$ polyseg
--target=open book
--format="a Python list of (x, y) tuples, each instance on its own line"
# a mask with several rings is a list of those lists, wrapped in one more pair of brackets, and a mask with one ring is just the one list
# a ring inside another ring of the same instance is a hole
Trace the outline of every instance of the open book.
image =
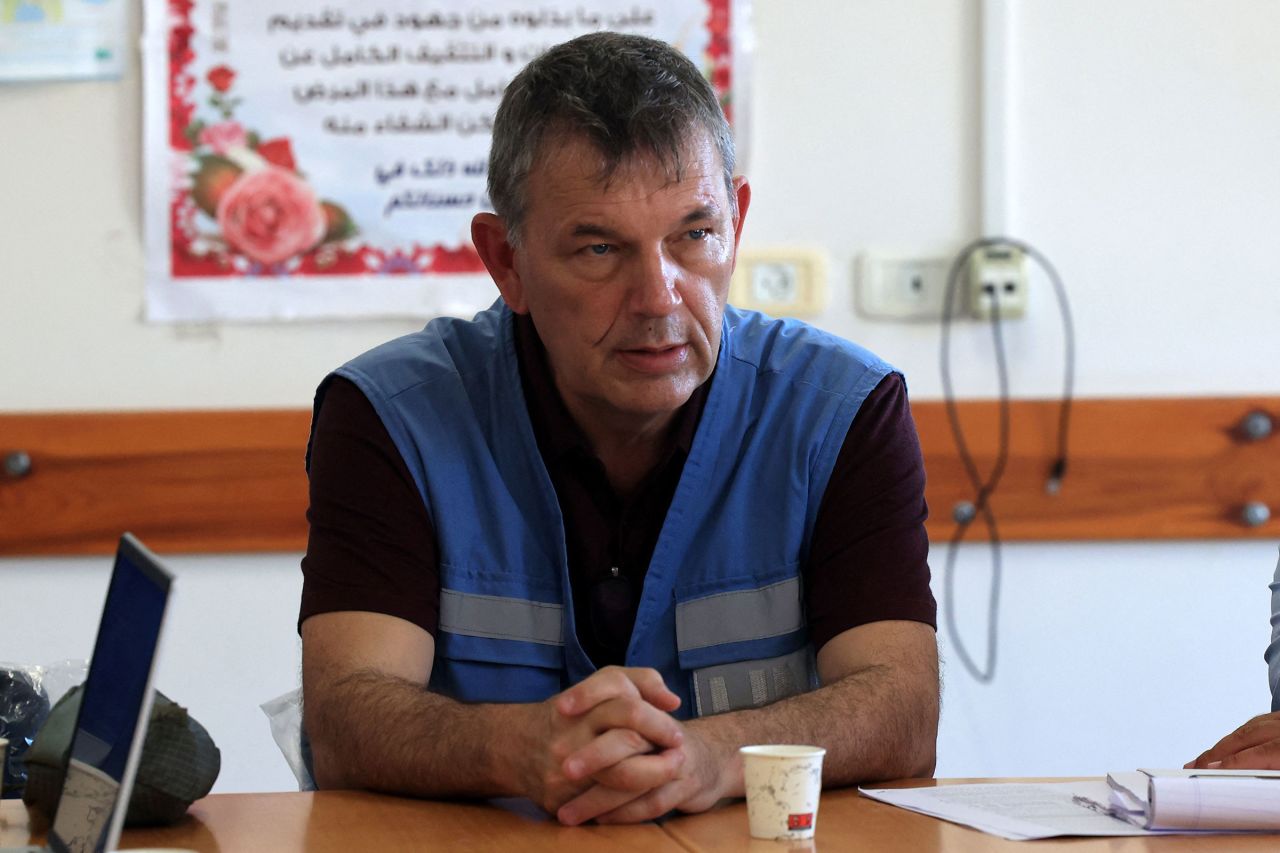
[(1147, 830), (1280, 830), (1280, 771), (1250, 770), (1144, 770), (1110, 774), (1106, 777), (1110, 788), (1110, 813)]

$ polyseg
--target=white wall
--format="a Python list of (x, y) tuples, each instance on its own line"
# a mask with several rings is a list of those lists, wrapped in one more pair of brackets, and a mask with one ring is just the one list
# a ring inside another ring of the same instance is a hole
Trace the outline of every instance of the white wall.
[[(964, 670), (946, 631), (941, 632), (945, 687), (937, 774), (951, 776), (1100, 774), (1117, 769), (1181, 766), (1249, 717), (1270, 709), (1262, 651), (1269, 639), (1267, 587), (1277, 560), (1274, 543), (1127, 543), (1075, 545), (1021, 545), (1007, 547), (999, 622), (997, 676), (992, 686), (977, 685)], [(989, 567), (986, 550), (976, 547), (961, 557), (955, 609), (966, 646), (981, 664), (984, 660)], [(931, 564), (940, 572), (943, 546), (936, 546)], [(933, 586), (941, 604), (941, 578)]]
[[(272, 741), (266, 718), (257, 705), (299, 684), (300, 644), (295, 627), (301, 584), (297, 554), (164, 557), (164, 562), (176, 576), (154, 685), (177, 703), (187, 706), (193, 717), (206, 727), (222, 751), (222, 765), (215, 791), (292, 789), (297, 785)], [(56, 558), (0, 561), (4, 614), (0, 629), (0, 660), (47, 665), (67, 659), (85, 659), (91, 654), (111, 566), (110, 557), (91, 558)]]
[[(1012, 233), (1037, 245), (1057, 263), (1071, 289), (1079, 336), (1079, 393), (1086, 396), (1278, 393), (1280, 291), (1267, 251), (1279, 229), (1280, 58), (1267, 42), (1280, 28), (1280, 4), (1259, 0), (1011, 0), (1014, 38), (1011, 143)], [(1268, 702), (1261, 653), (1267, 639), (1267, 582), (1275, 563), (1275, 543), (1023, 544), (1006, 550), (997, 681), (981, 687), (963, 672), (943, 631), (946, 683), (938, 773), (946, 775), (1091, 773), (1184, 761)], [(141, 325), (139, 82), (135, 66), (124, 81), (0, 88), (0, 293), (8, 321), (0, 338), (0, 410), (307, 406), (315, 383), (329, 367), (415, 322), (149, 327)], [(832, 302), (817, 322), (871, 347), (905, 369), (917, 399), (939, 396), (936, 325), (872, 324), (852, 314), (851, 260), (866, 247), (952, 252), (974, 235), (978, 220), (978, 4), (972, 0), (757, 0), (750, 245), (815, 244), (830, 256)], [(223, 791), (290, 787), (256, 704), (296, 682), (297, 555), (174, 558), (179, 590), (159, 684), (206, 723), (224, 749)], [(105, 559), (0, 560), (5, 606), (0, 658), (41, 661), (88, 653), (108, 568)], [(1034, 282), (1029, 317), (1007, 330), (1015, 396), (1055, 395), (1061, 376), (1060, 327), (1044, 281)], [(987, 554), (975, 546), (960, 559), (958, 610), (965, 637), (982, 654)], [(990, 395), (995, 388), (987, 331), (973, 326), (956, 334), (957, 384), (968, 395)]]

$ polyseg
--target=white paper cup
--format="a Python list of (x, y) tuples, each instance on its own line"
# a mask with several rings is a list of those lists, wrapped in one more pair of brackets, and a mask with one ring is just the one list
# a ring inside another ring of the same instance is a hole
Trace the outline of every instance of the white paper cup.
[(826, 750), (820, 747), (799, 745), (759, 745), (740, 748), (743, 760), (750, 835), (755, 838), (785, 840), (813, 838), (816, 826), (822, 775), (822, 763)]

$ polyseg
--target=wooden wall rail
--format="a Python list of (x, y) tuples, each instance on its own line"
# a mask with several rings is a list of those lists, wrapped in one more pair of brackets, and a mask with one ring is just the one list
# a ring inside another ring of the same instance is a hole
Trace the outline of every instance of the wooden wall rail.
[[(0, 475), (0, 555), (97, 554), (112, 552), (120, 531), (131, 530), (158, 551), (170, 553), (300, 551), (305, 547), (306, 481), (303, 466), (309, 411), (0, 414), (0, 459), (15, 450), (29, 454), (32, 469), (23, 477)], [(1069, 467), (1061, 492), (1051, 497), (1044, 488), (1056, 444), (1057, 403), (1021, 400), (1014, 404), (1009, 466), (993, 503), (1005, 540), (1280, 538), (1280, 433), (1248, 441), (1237, 428), (1248, 412), (1261, 411), (1280, 419), (1280, 397), (1078, 400), (1073, 413)], [(925, 455), (933, 541), (952, 535), (952, 506), (972, 497), (940, 401), (916, 401), (913, 406)], [(997, 403), (973, 400), (961, 404), (962, 422), (980, 471), (988, 471), (996, 454)], [(1242, 507), (1252, 500), (1269, 508), (1277, 517), (1252, 528), (1241, 521)]]
[(311, 415), (304, 410), (0, 415), (0, 455), (21, 449), (31, 457), (31, 473), (17, 479), (0, 477), (0, 554), (97, 554), (113, 552), (121, 531), (131, 530), (156, 551), (174, 553), (298, 550), (305, 549), (307, 492), (304, 457)]
[[(1256, 398), (1097, 399), (1076, 401), (1072, 410), (1067, 474), (1057, 495), (1049, 495), (1045, 488), (1057, 445), (1059, 403), (1023, 400), (1013, 405), (1009, 463), (992, 503), (1001, 537), (1007, 541), (1072, 540), (1280, 538), (1280, 397)], [(950, 433), (943, 403), (913, 404), (925, 458), (931, 519), (929, 531), (934, 543), (953, 534), (952, 507), (974, 496)], [(984, 401), (961, 404), (961, 422), (981, 475), (989, 473), (997, 450), (998, 404)], [(1275, 434), (1249, 441), (1239, 427), (1250, 412), (1262, 412), (1276, 420)], [(1262, 502), (1276, 517), (1252, 528), (1240, 519), (1246, 502)], [(969, 536), (986, 537), (981, 524)]]

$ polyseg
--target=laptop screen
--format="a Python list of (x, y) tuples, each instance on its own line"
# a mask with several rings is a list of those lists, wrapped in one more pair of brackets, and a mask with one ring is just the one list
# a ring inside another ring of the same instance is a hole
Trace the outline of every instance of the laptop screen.
[(49, 839), (53, 850), (77, 853), (100, 853), (118, 838), (146, 728), (151, 702), (150, 679), (172, 578), (134, 537), (127, 533), (121, 540), (109, 585), (95, 647), (83, 690), (76, 729), (72, 738), (67, 772)]

